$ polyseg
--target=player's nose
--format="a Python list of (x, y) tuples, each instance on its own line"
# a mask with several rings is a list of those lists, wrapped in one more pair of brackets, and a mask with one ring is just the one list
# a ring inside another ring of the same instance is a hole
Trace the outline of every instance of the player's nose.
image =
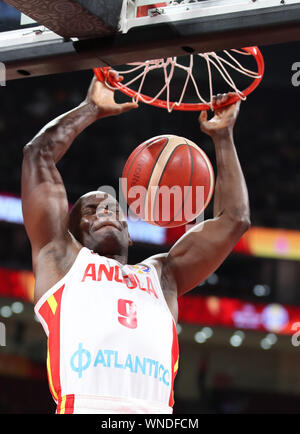
[(97, 217), (99, 218), (104, 217), (102, 216), (109, 217), (113, 215), (113, 214), (112, 210), (107, 206), (103, 208), (98, 208), (96, 212)]

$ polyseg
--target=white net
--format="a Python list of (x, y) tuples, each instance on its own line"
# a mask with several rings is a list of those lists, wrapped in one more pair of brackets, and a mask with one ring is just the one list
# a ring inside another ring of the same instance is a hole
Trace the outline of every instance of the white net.
[[(232, 92), (238, 95), (241, 100), (246, 98), (247, 92), (241, 90), (233, 77), (233, 73), (241, 75), (253, 80), (260, 80), (262, 77), (262, 65), (256, 64), (256, 70), (242, 65), (241, 57), (252, 57), (253, 62), (253, 50), (255, 49), (259, 51), (256, 46), (249, 49), (239, 49), (225, 50), (217, 54), (216, 52), (193, 54), (183, 58), (171, 57), (164, 59), (149, 60), (144, 62), (136, 62), (128, 64), (116, 72), (125, 77), (120, 90), (132, 96), (134, 101), (141, 101), (147, 104), (162, 106), (170, 112), (175, 109), (180, 109), (192, 110), (213, 108), (212, 106), (213, 96), (217, 93), (214, 84), (216, 78), (216, 74), (226, 83), (228, 92)], [(151, 96), (147, 90), (145, 94), (145, 84), (147, 79), (158, 70), (162, 71), (163, 81), (163, 85)], [(199, 66), (195, 64), (198, 58), (201, 58), (206, 66), (206, 73), (208, 90), (204, 91), (199, 88), (204, 85), (202, 80), (200, 85), (197, 79), (199, 75)], [(189, 94), (189, 103), (185, 102), (185, 96), (188, 87), (193, 89), (194, 99), (192, 103)], [(172, 98), (172, 82), (176, 88), (177, 97), (175, 101)], [(179, 88), (178, 80), (173, 80), (177, 73), (181, 73), (182, 80)], [(125, 91), (129, 89), (129, 93)], [(206, 92), (206, 96), (202, 95)], [(107, 77), (107, 84), (109, 85)]]

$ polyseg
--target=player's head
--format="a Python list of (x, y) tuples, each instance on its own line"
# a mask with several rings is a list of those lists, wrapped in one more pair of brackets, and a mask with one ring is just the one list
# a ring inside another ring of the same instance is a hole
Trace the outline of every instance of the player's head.
[(132, 243), (128, 231), (127, 221), (124, 213), (119, 204), (114, 197), (103, 191), (92, 191), (80, 197), (71, 209), (69, 217), (69, 230), (82, 245), (104, 256), (127, 256), (128, 252), (128, 248)]

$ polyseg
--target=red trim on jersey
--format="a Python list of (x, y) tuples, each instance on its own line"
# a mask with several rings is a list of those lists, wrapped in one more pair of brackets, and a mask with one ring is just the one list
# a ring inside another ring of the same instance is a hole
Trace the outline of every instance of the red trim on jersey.
[(60, 398), (58, 402), (56, 414), (72, 414), (74, 413), (74, 409), (75, 395), (73, 394), (69, 394), (71, 395), (65, 395), (61, 397)]
[(169, 406), (173, 408), (174, 402), (174, 394), (173, 390), (174, 386), (174, 381), (178, 371), (179, 350), (179, 348), (177, 332), (175, 323), (172, 321), (173, 328), (172, 329), (173, 334), (172, 353), (171, 367), (172, 371), (171, 389), (169, 399)]
[[(63, 285), (45, 301), (38, 311), (47, 324), (49, 332), (48, 339), (48, 356), (49, 360), (48, 371), (48, 380), (51, 393), (55, 401), (59, 403), (61, 396), (60, 371), (60, 321), (61, 301), (62, 295), (65, 285)], [(48, 301), (53, 297), (56, 303), (55, 311), (54, 313)]]
[(71, 395), (67, 395), (66, 399), (65, 410), (65, 414), (72, 414), (74, 413), (74, 409), (75, 395), (73, 394)]

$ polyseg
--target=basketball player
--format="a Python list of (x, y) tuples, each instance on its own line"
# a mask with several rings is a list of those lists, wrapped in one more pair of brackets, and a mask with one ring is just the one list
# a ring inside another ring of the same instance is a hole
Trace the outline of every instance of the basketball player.
[[(202, 131), (211, 136), (215, 145), (218, 174), (215, 188), (214, 217), (195, 226), (178, 240), (168, 253), (153, 256), (138, 264), (131, 266), (127, 264), (128, 247), (132, 244), (123, 213), (114, 198), (100, 191), (89, 192), (79, 199), (69, 215), (66, 191), (56, 165), (71, 145), (76, 136), (91, 123), (108, 116), (121, 114), (138, 106), (133, 103), (117, 104), (114, 100), (114, 91), (93, 78), (84, 103), (49, 123), (25, 146), (22, 170), (22, 198), (25, 227), (31, 243), (33, 268), (35, 276), (35, 309), (48, 338), (47, 369), (50, 389), (57, 406), (56, 413), (172, 413), (173, 399), (173, 383), (178, 367), (178, 344), (175, 324), (177, 319), (177, 298), (195, 287), (219, 267), (249, 226), (249, 210), (247, 189), (233, 141), (233, 129), (239, 110), (239, 102), (225, 108), (217, 108), (213, 118), (208, 120), (205, 111), (199, 117)], [(228, 94), (215, 97), (216, 105), (227, 100)]]

